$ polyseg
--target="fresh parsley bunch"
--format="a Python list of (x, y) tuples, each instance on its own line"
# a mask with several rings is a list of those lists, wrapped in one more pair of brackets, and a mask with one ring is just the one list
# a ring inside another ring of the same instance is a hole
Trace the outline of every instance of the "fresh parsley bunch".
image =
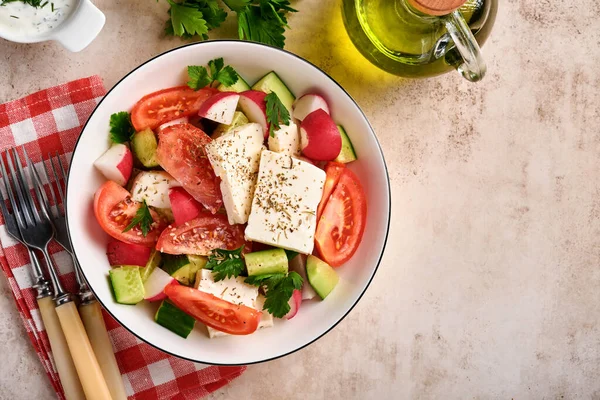
[[(285, 41), (284, 32), (288, 27), (286, 15), (289, 12), (298, 12), (290, 4), (289, 0), (223, 0), (224, 4), (237, 15), (238, 25), (238, 33), (240, 39), (259, 42), (282, 48), (284, 47)], [(166, 33), (186, 38), (198, 36), (204, 39), (208, 39), (208, 32), (212, 29), (218, 27), (225, 21), (227, 14), (216, 0), (167, 0), (170, 5), (169, 14), (170, 18), (166, 25)]]

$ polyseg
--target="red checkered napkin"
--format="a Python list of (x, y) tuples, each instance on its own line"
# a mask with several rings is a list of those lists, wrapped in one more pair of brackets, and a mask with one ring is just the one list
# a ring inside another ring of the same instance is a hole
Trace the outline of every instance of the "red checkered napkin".
[[(57, 151), (69, 160), (77, 138), (84, 123), (105, 92), (101, 79), (96, 75), (37, 92), (24, 98), (0, 105), (0, 150), (13, 146), (24, 146), (34, 162), (42, 162), (42, 155)], [(140, 341), (117, 323), (108, 314), (103, 313), (129, 399), (197, 399), (225, 385), (243, 373), (246, 367), (219, 367), (193, 363), (170, 356)], [(26, 250), (8, 235), (0, 214), (0, 264), (7, 278), (26, 330), (37, 353), (59, 398), (65, 398), (52, 360), (51, 351), (36, 302), (36, 292), (32, 285), (29, 260)], [(72, 263), (67, 253), (56, 245), (50, 249), (59, 267), (63, 282), (68, 290), (74, 292), (75, 282)]]

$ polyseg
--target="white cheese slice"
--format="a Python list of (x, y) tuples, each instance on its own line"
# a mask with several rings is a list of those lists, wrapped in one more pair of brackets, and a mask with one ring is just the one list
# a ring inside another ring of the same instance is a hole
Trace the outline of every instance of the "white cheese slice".
[(300, 154), (300, 138), (298, 126), (293, 120), (287, 125), (280, 126), (280, 129), (273, 132), (273, 136), (268, 136), (268, 142), (269, 150), (292, 156)]
[(251, 123), (236, 128), (227, 134), (212, 141), (205, 146), (206, 153), (215, 173), (221, 180), (220, 186), (227, 215), (230, 224), (242, 224), (247, 222), (250, 210), (260, 159), (260, 154), (263, 147), (264, 136), (262, 128), (259, 124)]
[[(228, 278), (218, 282), (214, 281), (212, 270), (205, 269), (198, 271), (195, 287), (199, 290), (208, 293), (234, 304), (244, 305), (258, 310), (262, 310), (265, 300), (264, 296), (258, 294), (258, 288), (244, 283), (244, 277)], [(258, 328), (259, 329), (273, 326), (273, 316), (264, 310)], [(207, 326), (209, 337), (212, 338), (230, 335), (226, 333)]]
[(326, 175), (324, 171), (313, 165), (284, 154), (263, 150), (261, 157), (260, 166), (251, 212), (245, 232), (246, 239), (298, 252), (304, 254), (311, 254), (314, 246), (314, 236), (316, 228), (316, 211), (321, 198)]
[(169, 198), (169, 189), (178, 186), (182, 185), (169, 174), (163, 171), (141, 171), (135, 178), (132, 184), (131, 192), (132, 194), (132, 199), (141, 202), (145, 200), (148, 206), (151, 206), (159, 208), (170, 208), (171, 206)]

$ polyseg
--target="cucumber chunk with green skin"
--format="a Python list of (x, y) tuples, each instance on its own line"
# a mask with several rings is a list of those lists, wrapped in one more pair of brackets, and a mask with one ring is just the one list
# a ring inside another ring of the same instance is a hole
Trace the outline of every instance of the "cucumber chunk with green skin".
[(288, 258), (286, 252), (282, 249), (270, 249), (261, 251), (245, 254), (244, 258), (249, 277), (250, 276), (277, 273), (287, 274), (288, 270)]
[(267, 93), (275, 92), (279, 99), (282, 103), (287, 109), (291, 116), (292, 113), (292, 106), (295, 100), (296, 99), (294, 95), (285, 84), (274, 71), (272, 71), (263, 77), (251, 87), (253, 90), (260, 91)]
[(147, 168), (154, 168), (159, 166), (158, 160), (156, 156), (156, 152), (158, 144), (155, 134), (152, 130), (147, 128), (147, 129), (135, 133), (131, 140), (131, 144), (133, 152), (142, 165)]
[(249, 123), (249, 121), (245, 114), (240, 111), (235, 111), (232, 122), (230, 125), (223, 124), (219, 124), (211, 136), (212, 139), (215, 139), (224, 135), (234, 129), (238, 127)]
[(184, 338), (187, 338), (194, 327), (196, 320), (184, 312), (168, 301), (164, 300), (156, 312), (154, 320), (160, 325), (180, 336)]
[(341, 137), (342, 145), (340, 153), (334, 161), (342, 163), (348, 163), (356, 160), (357, 158), (352, 144), (345, 130), (341, 125), (337, 125)]
[(140, 270), (141, 280), (145, 283), (148, 278), (155, 268), (159, 267), (162, 259), (160, 252), (155, 249), (153, 249), (147, 262), (145, 267)]
[(338, 283), (339, 277), (334, 269), (326, 263), (313, 255), (308, 255), (306, 266), (307, 276), (310, 284), (319, 296), (324, 299), (328, 296)]
[(140, 273), (139, 267), (135, 266), (123, 266), (111, 270), (109, 274), (115, 298), (118, 303), (132, 305), (138, 303), (144, 299), (144, 288)]
[(179, 282), (184, 285), (189, 286), (195, 282), (196, 274), (199, 270), (203, 269), (207, 262), (207, 258), (202, 256), (182, 255), (173, 255), (163, 254), (163, 269)]
[(242, 77), (238, 75), (238, 79), (234, 85), (228, 86), (221, 84), (217, 87), (217, 90), (224, 92), (226, 91), (231, 92), (235, 92), (240, 93), (244, 91), (250, 90), (250, 86), (249, 85)]

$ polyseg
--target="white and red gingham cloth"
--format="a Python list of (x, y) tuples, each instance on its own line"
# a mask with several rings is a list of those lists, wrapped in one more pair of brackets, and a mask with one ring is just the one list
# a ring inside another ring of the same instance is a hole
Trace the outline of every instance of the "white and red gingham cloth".
[[(0, 150), (15, 146), (24, 146), (33, 161), (38, 164), (50, 153), (58, 152), (69, 160), (76, 141), (86, 120), (105, 92), (101, 79), (96, 75), (37, 92), (21, 99), (0, 105)], [(225, 385), (243, 373), (246, 367), (222, 367), (197, 364), (170, 356), (140, 341), (104, 312), (104, 316), (129, 399), (151, 400), (160, 399), (197, 399)], [(65, 398), (53, 363), (49, 344), (38, 309), (30, 271), (30, 262), (26, 249), (8, 235), (0, 214), (0, 265), (7, 278), (18, 309), (30, 339), (47, 373), (51, 383), (59, 398)], [(72, 292), (76, 287), (71, 259), (65, 251), (56, 245), (49, 248), (60, 269), (60, 273), (65, 287)]]

